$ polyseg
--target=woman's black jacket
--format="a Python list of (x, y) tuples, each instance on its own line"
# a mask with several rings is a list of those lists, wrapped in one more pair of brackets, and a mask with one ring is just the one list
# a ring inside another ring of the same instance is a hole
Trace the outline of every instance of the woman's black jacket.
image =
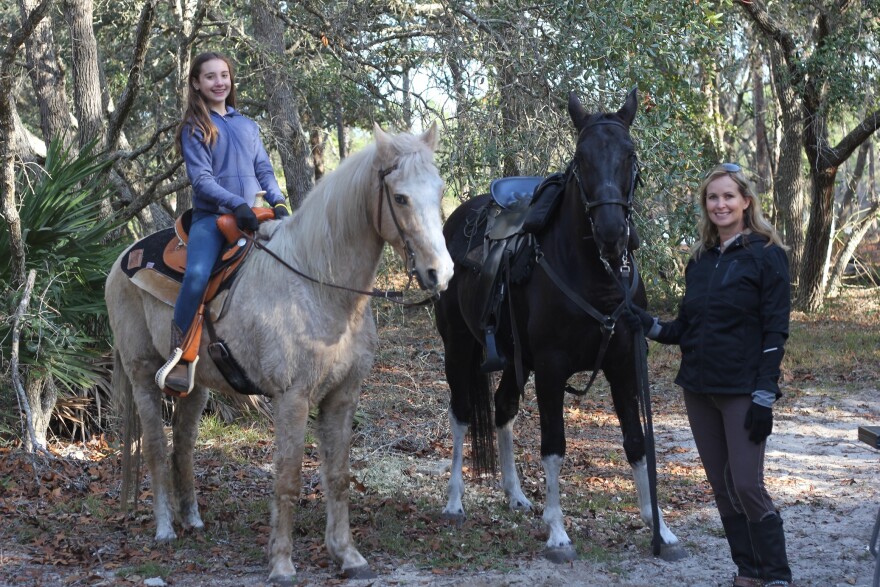
[(781, 396), (778, 383), (785, 342), (789, 333), (790, 283), (788, 260), (784, 250), (776, 245), (767, 246), (768, 238), (754, 233), (740, 236), (721, 253), (718, 247), (703, 252), (698, 260), (691, 259), (686, 268), (686, 290), (678, 316), (673, 322), (661, 323), (661, 332), (654, 338), (662, 343), (680, 345), (682, 356), (679, 372), (675, 382), (687, 391), (698, 393), (727, 394), (750, 394), (756, 390), (766, 390)]

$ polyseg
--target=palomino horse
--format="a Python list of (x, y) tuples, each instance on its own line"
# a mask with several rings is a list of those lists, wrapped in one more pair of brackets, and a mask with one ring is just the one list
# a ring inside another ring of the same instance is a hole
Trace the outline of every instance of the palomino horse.
[[(568, 112), (579, 134), (574, 157), (566, 172), (561, 200), (546, 228), (534, 235), (534, 268), (527, 281), (510, 284), (497, 321), (497, 346), (508, 359), (494, 397), (494, 427), (497, 433), (503, 488), (513, 510), (528, 510), (533, 506), (522, 492), (513, 455), (513, 429), (525, 378), (533, 371), (541, 428), (541, 453), (546, 479), (546, 500), (543, 517), (549, 531), (545, 555), (558, 563), (573, 559), (576, 553), (566, 532), (560, 501), (559, 476), (565, 453), (563, 403), (567, 380), (575, 373), (601, 368), (610, 384), (613, 402), (623, 433), (623, 447), (634, 474), (642, 518), (650, 525), (652, 518), (644, 434), (640, 424), (634, 336), (618, 318), (625, 309), (624, 281), (634, 293), (634, 302), (645, 308), (646, 302), (642, 280), (628, 283), (634, 274), (631, 250), (637, 240), (630, 230), (630, 215), (637, 178), (638, 162), (629, 131), (638, 107), (635, 88), (617, 113), (589, 115), (573, 93), (569, 96)], [(470, 424), (475, 470), (492, 469), (494, 464), (489, 378), (480, 368), (483, 355), (482, 307), (473, 292), (479, 289), (481, 276), (466, 266), (466, 252), (480, 242), (479, 219), (490, 198), (486, 194), (463, 203), (449, 218), (443, 229), (456, 269), (448, 289), (436, 303), (436, 322), (445, 346), (445, 370), (451, 393), (450, 417), (453, 440), (452, 466), (445, 517), (463, 518), (462, 445)], [(662, 544), (674, 544), (678, 540), (659, 517)]]
[[(296, 572), (292, 559), (293, 516), (302, 484), (301, 471), (307, 422), (311, 407), (318, 407), (317, 433), (320, 441), (322, 486), (327, 500), (325, 542), (330, 554), (348, 577), (372, 576), (368, 563), (353, 544), (349, 521), (350, 435), (362, 380), (371, 367), (378, 339), (366, 290), (371, 290), (386, 241), (402, 256), (423, 287), (436, 294), (444, 290), (452, 274), (452, 264), (442, 237), (440, 205), (444, 185), (432, 158), (439, 137), (435, 125), (420, 137), (405, 133), (392, 136), (375, 127), (375, 142), (347, 159), (316, 185), (301, 207), (291, 218), (262, 224), (256, 236), (276, 257), (256, 249), (244, 262), (225, 315), (214, 324), (216, 332), (253, 381), (272, 399), (276, 434), (275, 475), (269, 547), (270, 580), (283, 583), (294, 581)], [(203, 529), (194, 487), (193, 454), (199, 419), (211, 389), (226, 394), (234, 393), (205, 351), (208, 336), (204, 337), (194, 391), (175, 402), (170, 467), (162, 417), (162, 394), (152, 378), (167, 356), (172, 309), (135, 286), (122, 272), (117, 261), (106, 281), (106, 300), (115, 341), (115, 394), (132, 394), (141, 423), (143, 453), (151, 475), (157, 542), (176, 539), (174, 521), (186, 528)], [(284, 267), (284, 263), (301, 272), (300, 277)]]

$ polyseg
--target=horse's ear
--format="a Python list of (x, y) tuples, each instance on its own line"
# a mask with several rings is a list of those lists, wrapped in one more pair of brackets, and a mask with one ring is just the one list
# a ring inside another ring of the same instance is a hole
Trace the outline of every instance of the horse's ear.
[(617, 112), (617, 116), (620, 117), (627, 126), (631, 126), (635, 117), (638, 105), (637, 85), (630, 90), (627, 96), (624, 104), (621, 109)]
[(426, 132), (422, 134), (420, 138), (432, 151), (436, 151), (439, 143), (439, 134), (437, 128), (437, 123), (438, 122), (434, 121), (431, 126)]
[(378, 123), (374, 122), (374, 139), (377, 146), (377, 151), (381, 153), (385, 152), (390, 144), (390, 138), (388, 134), (380, 127)]
[(572, 121), (577, 128), (580, 128), (581, 122), (589, 115), (573, 90), (569, 93), (568, 106), (568, 111)]

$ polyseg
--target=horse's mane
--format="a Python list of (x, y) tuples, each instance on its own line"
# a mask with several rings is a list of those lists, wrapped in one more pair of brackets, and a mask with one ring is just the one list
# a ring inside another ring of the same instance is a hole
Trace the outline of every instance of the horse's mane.
[(397, 171), (409, 177), (419, 173), (429, 164), (433, 169), (433, 152), (420, 138), (407, 133), (396, 135), (386, 135), (387, 142), (382, 149), (374, 142), (344, 159), (336, 169), (322, 177), (308, 194), (301, 206), (279, 230), (288, 233), (283, 237), (277, 233), (273, 238), (272, 248), (291, 261), (303, 271), (324, 279), (333, 278), (335, 273), (343, 268), (333, 267), (341, 252), (363, 247), (371, 236), (373, 218), (380, 195), (379, 171), (397, 165)]

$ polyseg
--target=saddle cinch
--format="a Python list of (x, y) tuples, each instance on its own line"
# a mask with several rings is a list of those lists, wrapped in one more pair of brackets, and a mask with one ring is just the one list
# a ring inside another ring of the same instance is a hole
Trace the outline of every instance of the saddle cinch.
[(510, 283), (523, 283), (529, 278), (534, 260), (534, 238), (548, 223), (560, 201), (564, 185), (564, 173), (556, 173), (545, 178), (540, 176), (520, 176), (495, 179), (490, 185), (490, 202), (480, 211), (477, 227), (485, 223), (483, 241), (467, 253), (464, 261), (480, 275), (475, 295), (477, 307), (481, 309), (479, 325), (484, 334), (485, 359), (480, 366), (481, 371), (486, 373), (503, 369), (507, 360), (498, 349), (495, 338), (498, 325), (499, 311)]
[[(184, 336), (181, 360), (193, 363), (198, 357), (203, 325), (207, 326), (211, 340), (208, 350), (217, 367), (236, 391), (246, 394), (258, 394), (262, 393), (243, 372), (222, 341), (215, 340), (213, 325), (222, 316), (228, 295), (232, 290), (237, 272), (242, 262), (252, 250), (252, 240), (242, 237), (233, 214), (225, 214), (217, 218), (218, 227), (228, 243), (213, 268), (206, 291), (192, 324)], [(162, 230), (143, 238), (133, 245), (121, 259), (121, 268), (133, 283), (156, 298), (173, 307), (176, 302), (186, 266), (186, 246), (192, 219), (191, 208), (177, 219), (174, 227)], [(259, 222), (275, 219), (274, 209), (260, 207), (253, 210)], [(177, 396), (186, 395), (172, 392), (166, 388), (165, 392)]]

